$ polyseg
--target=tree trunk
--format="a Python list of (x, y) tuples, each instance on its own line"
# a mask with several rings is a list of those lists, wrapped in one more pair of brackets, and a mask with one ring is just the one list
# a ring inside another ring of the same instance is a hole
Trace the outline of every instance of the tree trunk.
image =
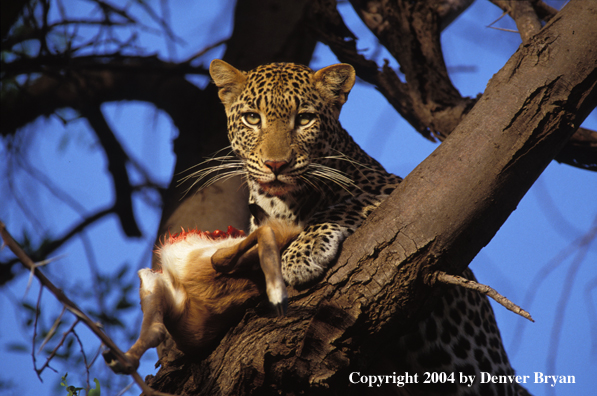
[(349, 390), (348, 372), (388, 353), (384, 347), (425, 313), (442, 289), (428, 286), (435, 270), (460, 273), (494, 235), (538, 176), (560, 150), (594, 106), (596, 97), (597, 65), (597, 4), (578, 0), (570, 3), (535, 36), (522, 46), (491, 80), (483, 97), (448, 138), (410, 174), (392, 195), (343, 246), (338, 262), (318, 284), (306, 290), (290, 290), (289, 314), (280, 320), (271, 316), (264, 304), (247, 313), (241, 322), (225, 336), (218, 347), (200, 363), (183, 358), (164, 359), (162, 369), (149, 382), (152, 387), (167, 392), (182, 394), (309, 393), (343, 393)]

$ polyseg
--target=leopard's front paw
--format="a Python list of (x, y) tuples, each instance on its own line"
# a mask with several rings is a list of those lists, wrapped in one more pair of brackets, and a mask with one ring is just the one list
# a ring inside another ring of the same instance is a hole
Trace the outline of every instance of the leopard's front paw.
[(324, 273), (326, 268), (311, 257), (311, 252), (304, 249), (302, 252), (298, 252), (284, 256), (282, 262), (282, 271), (285, 281), (293, 287), (298, 287), (309, 283), (319, 279)]
[(321, 278), (334, 260), (341, 244), (348, 234), (347, 230), (335, 224), (321, 224), (316, 226), (312, 226), (299, 235), (284, 252), (282, 258), (282, 273), (286, 282), (294, 287), (298, 287), (315, 281)]

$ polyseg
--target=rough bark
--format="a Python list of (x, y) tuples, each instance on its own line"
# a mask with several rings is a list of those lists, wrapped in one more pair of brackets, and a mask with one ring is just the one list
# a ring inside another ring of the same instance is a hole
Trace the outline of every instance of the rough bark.
[[(445, 3), (433, 0), (412, 2), (405, 1), (355, 0), (351, 3), (363, 21), (400, 64), (400, 70), (404, 75), (404, 82), (387, 64), (380, 67), (373, 61), (366, 58), (358, 51), (356, 38), (344, 23), (338, 11), (334, 0), (314, 0), (312, 10), (314, 25), (322, 41), (329, 45), (339, 59), (354, 66), (359, 77), (375, 86), (402, 117), (427, 139), (443, 141), (463, 119), (479, 98), (462, 97), (453, 86), (444, 63), (439, 37), (439, 33), (449, 19), (450, 12), (445, 13)], [(597, 132), (584, 130), (573, 135), (564, 153), (554, 159), (584, 169), (597, 170), (594, 158), (597, 157)], [(521, 31), (523, 38), (528, 39), (536, 30), (536, 24), (528, 23), (530, 10), (520, 2), (494, 1), (500, 5), (517, 4), (516, 9), (521, 11), (512, 13), (519, 25), (529, 28)], [(545, 6), (542, 2), (534, 2), (537, 13), (546, 22), (555, 15), (555, 10)], [(456, 2), (454, 13), (466, 6), (466, 2)]]
[(274, 319), (263, 305), (247, 313), (241, 322), (226, 335), (218, 347), (202, 362), (192, 362), (181, 358), (161, 362), (166, 366), (148, 382), (163, 391), (190, 394), (305, 393), (314, 394), (351, 392), (347, 376), (352, 369), (384, 355), (384, 346), (422, 315), (441, 291), (427, 286), (428, 276), (438, 269), (455, 274), (464, 269), (483, 246), (487, 244), (538, 176), (555, 156), (593, 108), (597, 94), (597, 51), (593, 44), (597, 39), (597, 6), (591, 2), (572, 1), (526, 44), (522, 46), (491, 80), (483, 97), (437, 150), (408, 176), (392, 195), (344, 245), (337, 263), (321, 282), (306, 290), (291, 290), (288, 317)]
[[(339, 393), (347, 387), (346, 371), (380, 357), (386, 340), (393, 338), (421, 314), (435, 291), (424, 285), (428, 275), (437, 269), (458, 270), (464, 267), (482, 246), (488, 242), (538, 174), (564, 143), (573, 125), (577, 126), (587, 113), (588, 93), (594, 93), (595, 49), (579, 47), (595, 41), (595, 6), (576, 2), (554, 18), (554, 12), (544, 7), (542, 19), (554, 19), (535, 39), (529, 34), (528, 41), (493, 81), (478, 105), (445, 143), (403, 183), (399, 190), (357, 234), (347, 241), (338, 262), (323, 282), (307, 290), (293, 292), (288, 318), (274, 319), (263, 305), (248, 314), (202, 364), (185, 360), (173, 350), (164, 352), (164, 367), (151, 382), (155, 387), (179, 393), (240, 394), (254, 391), (323, 392), (327, 385)], [(151, 102), (171, 116), (179, 132), (174, 149), (177, 156), (176, 172), (183, 171), (227, 144), (225, 137), (224, 113), (213, 87), (201, 90), (184, 79), (184, 74), (205, 72), (188, 64), (169, 64), (153, 57), (114, 59), (53, 59), (47, 63), (3, 65), (3, 72), (40, 72), (44, 75), (13, 98), (3, 96), (1, 135), (7, 135), (41, 115), (48, 116), (61, 107), (97, 106), (105, 101), (136, 100)], [(343, 59), (355, 65), (360, 77), (377, 85), (396, 108), (404, 107), (407, 119), (430, 137), (429, 128), (449, 134), (471, 108), (472, 101), (460, 97), (447, 78), (437, 37), (444, 23), (440, 7), (425, 8), (433, 2), (401, 3), (403, 16), (390, 8), (385, 15), (404, 28), (398, 37), (383, 37), (409, 73), (405, 84), (389, 68), (379, 66), (357, 54), (354, 38), (338, 16), (333, 22), (325, 12), (319, 20), (319, 33)], [(306, 30), (304, 11), (317, 5), (308, 1), (240, 0), (236, 11), (235, 30), (224, 59), (245, 70), (272, 60), (308, 63), (316, 40)], [(182, 198), (175, 176), (164, 198), (165, 206), (159, 234), (169, 227), (194, 226), (208, 230), (246, 222), (245, 196), (238, 193), (239, 180)], [(563, 149), (566, 164), (578, 161), (595, 165), (596, 132), (588, 131)], [(318, 1), (327, 10), (336, 11), (334, 1)], [(114, 208), (98, 212), (98, 217), (120, 211)], [(581, 79), (588, 63), (594, 70)], [(416, 21), (419, 30), (407, 27)], [(430, 92), (442, 86), (446, 92)]]

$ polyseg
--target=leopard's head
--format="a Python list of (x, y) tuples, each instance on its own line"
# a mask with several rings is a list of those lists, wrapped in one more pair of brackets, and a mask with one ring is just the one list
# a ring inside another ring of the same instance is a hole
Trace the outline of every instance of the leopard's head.
[(275, 63), (262, 66), (248, 72), (240, 71), (223, 61), (214, 59), (210, 66), (210, 74), (219, 90), (219, 96), (225, 107), (227, 118), (229, 139), (233, 150), (243, 163), (250, 183), (257, 183), (265, 193), (275, 196), (283, 196), (313, 184), (315, 179), (324, 177), (325, 173), (321, 164), (323, 158), (332, 156), (341, 136), (338, 131), (342, 129), (338, 120), (340, 111), (356, 79), (353, 67), (346, 64), (336, 64), (315, 72), (307, 67), (290, 63)]

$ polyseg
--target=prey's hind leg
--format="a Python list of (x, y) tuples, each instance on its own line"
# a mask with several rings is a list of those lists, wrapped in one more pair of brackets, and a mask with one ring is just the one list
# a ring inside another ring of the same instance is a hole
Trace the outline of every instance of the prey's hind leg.
[(138, 368), (140, 358), (148, 349), (156, 347), (165, 339), (167, 332), (166, 328), (163, 322), (164, 313), (173, 300), (172, 294), (166, 280), (161, 273), (154, 272), (149, 269), (143, 269), (139, 271), (139, 275), (141, 282), (140, 293), (143, 318), (140, 336), (130, 349), (125, 354), (128, 361), (125, 365), (118, 360), (110, 350), (103, 353), (104, 359), (114, 372), (118, 373), (129, 374), (133, 372)]

